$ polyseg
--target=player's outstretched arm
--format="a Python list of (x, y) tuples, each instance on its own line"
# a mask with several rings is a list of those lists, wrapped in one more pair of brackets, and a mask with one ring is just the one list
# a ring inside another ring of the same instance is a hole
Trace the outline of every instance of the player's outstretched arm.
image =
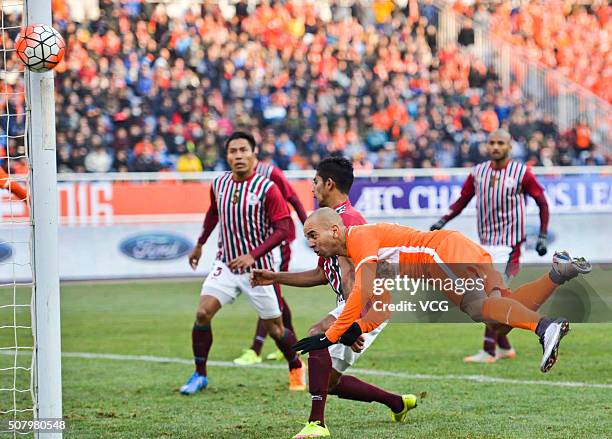
[(372, 296), (373, 292), (373, 284), (376, 271), (376, 258), (372, 257), (371, 261), (365, 261), (364, 266), (358, 267), (355, 273), (355, 283), (347, 299), (343, 310), (340, 315), (331, 327), (326, 331), (325, 335), (330, 341), (334, 343), (338, 342), (340, 338), (349, 328), (355, 324), (360, 317), (361, 312)]
[[(360, 282), (356, 281), (353, 289), (349, 295), (344, 308), (341, 314), (331, 327), (324, 333), (317, 334), (301, 339), (292, 347), (298, 352), (302, 354), (317, 350), (322, 350), (336, 343), (341, 342), (348, 344), (347, 338), (342, 338), (345, 332), (350, 332), (349, 337), (353, 338), (353, 333), (357, 334), (354, 338), (354, 343), (361, 334), (361, 329), (356, 321), (359, 317), (360, 311), (366, 303), (362, 301)], [(358, 270), (355, 277), (361, 277)]]
[(473, 175), (469, 174), (462, 188), (460, 196), (449, 208), (449, 213), (445, 215), (430, 227), (431, 231), (442, 229), (446, 224), (448, 222), (460, 214), (474, 196), (475, 195), (474, 180)]
[(267, 270), (256, 269), (252, 271), (251, 279), (251, 283), (253, 286), (264, 285), (270, 285), (275, 282), (284, 285), (298, 287), (310, 287), (327, 284), (327, 280), (323, 271), (323, 270), (318, 267), (316, 269), (300, 272), (275, 272)]

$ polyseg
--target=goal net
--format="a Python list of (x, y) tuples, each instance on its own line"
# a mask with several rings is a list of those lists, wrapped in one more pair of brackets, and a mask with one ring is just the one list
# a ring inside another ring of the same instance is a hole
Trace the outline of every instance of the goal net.
[(32, 327), (32, 300), (33, 294), (31, 246), (32, 234), (32, 222), (29, 212), (30, 198), (28, 192), (25, 200), (20, 199), (18, 190), (23, 187), (29, 192), (29, 159), (26, 144), (26, 106), (24, 66), (19, 61), (14, 50), (14, 42), (24, 19), (23, 1), (0, 0), (0, 23), (2, 35), (0, 51), (0, 164), (0, 184), (2, 188), (0, 194), (0, 348), (0, 400), (1, 432), (5, 435), (18, 435), (9, 428), (9, 420), (34, 418), (35, 398), (33, 382), (34, 342)]
[[(24, 24), (37, 22), (51, 24), (51, 0), (0, 0), (0, 291), (0, 437), (19, 437), (37, 435), (30, 425), (15, 427), (14, 421), (61, 417), (61, 397), (59, 317), (59, 283), (57, 277), (57, 194), (55, 168), (55, 147), (52, 73), (30, 74), (19, 60), (14, 49), (16, 37)], [(43, 437), (60, 437), (55, 433)]]

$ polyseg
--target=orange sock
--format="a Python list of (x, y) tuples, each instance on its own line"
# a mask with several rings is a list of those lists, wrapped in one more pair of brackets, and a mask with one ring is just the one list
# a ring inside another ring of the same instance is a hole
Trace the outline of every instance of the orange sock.
[(517, 328), (525, 329), (534, 332), (541, 317), (538, 313), (527, 308), (519, 302), (510, 298), (498, 297), (489, 297), (483, 302), (482, 313), (486, 320), (491, 320)]
[(549, 275), (548, 273), (531, 282), (525, 284), (517, 288), (509, 297), (521, 303), (526, 307), (534, 311), (538, 310), (541, 305), (553, 294), (558, 285), (551, 280)]

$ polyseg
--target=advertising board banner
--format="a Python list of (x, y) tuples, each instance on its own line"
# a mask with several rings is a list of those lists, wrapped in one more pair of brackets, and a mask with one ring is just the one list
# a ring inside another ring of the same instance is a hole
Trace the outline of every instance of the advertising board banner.
[[(59, 264), (61, 280), (112, 279), (205, 276), (217, 256), (218, 230), (211, 235), (203, 249), (203, 256), (197, 271), (192, 271), (188, 264), (188, 256), (201, 230), (201, 222), (180, 223), (118, 224), (113, 225), (61, 226), (59, 234)], [(587, 257), (594, 262), (612, 261), (612, 254), (609, 250), (609, 243), (601, 236), (610, 236), (611, 228), (608, 213), (573, 213), (552, 215), (549, 230), (549, 254), (540, 258), (534, 250), (538, 229), (538, 215), (529, 215), (527, 227), (528, 237), (523, 249), (521, 262), (549, 264), (554, 250), (568, 249), (573, 255)], [(5, 284), (31, 279), (29, 248), (30, 231), (26, 226), (10, 228), (0, 227), (0, 234), (3, 238), (0, 244), (0, 283)], [(296, 220), (296, 239), (292, 244), (291, 271), (311, 270), (316, 266), (317, 258), (307, 245), (301, 224)], [(393, 218), (368, 217), (369, 222), (394, 222), (426, 230), (438, 218), (434, 216), (398, 216)], [(460, 216), (448, 224), (446, 228), (460, 231), (477, 242), (476, 224), (474, 216)]]
[[(210, 200), (210, 182), (195, 181), (123, 182), (100, 181), (58, 182), (58, 194), (60, 223), (68, 226), (131, 223), (172, 223), (200, 221), (208, 208)], [(428, 177), (409, 180), (397, 178), (383, 179), (357, 178), (350, 193), (352, 204), (365, 215), (383, 217), (440, 215), (446, 212), (449, 206), (459, 195), (465, 177), (449, 177), (438, 179)], [(561, 177), (542, 176), (538, 178), (544, 188), (553, 214), (559, 212), (612, 212), (612, 176), (586, 175), (565, 175)], [(2, 220), (15, 219), (28, 219), (28, 208), (25, 203), (12, 199), (8, 192), (2, 191), (0, 195), (0, 214)], [(315, 209), (310, 180), (301, 179), (290, 181), (307, 211)], [(527, 197), (528, 212), (535, 209), (534, 201)], [(466, 209), (467, 214), (473, 213), (473, 202)]]
[[(368, 216), (385, 216), (394, 217), (401, 214), (420, 215), (439, 215), (447, 212), (448, 208), (459, 196), (464, 178), (453, 178), (438, 180), (428, 178), (409, 181), (401, 179), (386, 179), (375, 182), (364, 179), (355, 180), (349, 196), (357, 210)], [(558, 177), (541, 176), (537, 179), (543, 187), (552, 213), (581, 211), (590, 212), (612, 212), (612, 177), (595, 175), (578, 175)], [(528, 211), (534, 211), (537, 207), (532, 199), (526, 196)], [(474, 200), (466, 209), (466, 213), (474, 212)]]

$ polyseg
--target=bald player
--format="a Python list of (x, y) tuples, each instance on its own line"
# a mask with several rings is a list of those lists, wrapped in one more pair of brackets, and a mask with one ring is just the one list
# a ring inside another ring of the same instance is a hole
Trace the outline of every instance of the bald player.
[[(416, 407), (417, 401), (416, 396), (411, 394), (401, 395), (390, 392), (345, 373), (355, 363), (381, 332), (387, 324), (383, 323), (374, 330), (364, 335), (353, 348), (338, 344), (331, 346), (327, 349), (311, 351), (308, 361), (309, 391), (311, 395), (311, 410), (308, 421), (294, 439), (331, 436), (325, 421), (325, 409), (328, 395), (335, 395), (340, 398), (371, 403), (376, 402), (387, 406), (390, 410), (392, 422), (405, 422), (408, 411)], [(336, 295), (336, 307), (309, 329), (309, 334), (313, 335), (326, 331), (341, 313), (345, 303), (345, 298), (352, 289), (354, 280), (352, 263), (344, 257), (319, 258), (316, 268), (303, 272), (276, 272), (268, 270), (256, 269), (252, 271), (252, 285), (268, 285), (274, 282), (299, 287), (310, 287), (328, 283)], [(332, 207), (339, 215), (345, 226), (366, 224), (366, 220), (352, 207), (348, 195), (354, 179), (352, 162), (342, 157), (327, 157), (319, 163), (313, 182), (312, 191), (320, 206)]]
[[(510, 158), (511, 147), (511, 136), (506, 130), (498, 129), (490, 134), (487, 143), (487, 151), (490, 159), (475, 166), (464, 183), (459, 199), (450, 206), (450, 211), (431, 227), (431, 230), (438, 230), (444, 227), (447, 222), (459, 215), (472, 199), (476, 196), (477, 225), (480, 244), (491, 255), (493, 262), (507, 281), (518, 273), (521, 247), (525, 240), (525, 194), (531, 196), (539, 207), (540, 226), (536, 250), (541, 257), (547, 253), (547, 229), (549, 218), (549, 210), (543, 189), (530, 169), (524, 164)], [(482, 351), (464, 358), (465, 362), (493, 363), (498, 359), (513, 358), (516, 354), (505, 334), (499, 333), (486, 325)], [(554, 258), (560, 257), (555, 253)]]
[(590, 264), (582, 259), (554, 262), (550, 272), (550, 288), (542, 288), (538, 283), (526, 284), (513, 292), (508, 290), (500, 274), (492, 268), (492, 257), (482, 248), (457, 231), (436, 231), (424, 232), (410, 227), (386, 223), (372, 224), (347, 228), (333, 209), (323, 208), (310, 215), (304, 226), (304, 233), (312, 250), (321, 257), (347, 256), (355, 265), (355, 282), (342, 313), (325, 333), (302, 339), (295, 345), (295, 349), (302, 352), (324, 349), (338, 342), (351, 346), (362, 333), (371, 331), (388, 318), (388, 314), (373, 312), (378, 307), (374, 306), (361, 318), (362, 309), (373, 299), (373, 283), (377, 267), (387, 264), (398, 264), (400, 276), (415, 278), (451, 280), (451, 281), (473, 279), (473, 286), (481, 284), (482, 288), (472, 288), (461, 294), (448, 290), (442, 291), (446, 298), (455, 304), (474, 321), (505, 325), (528, 330), (537, 334), (543, 347), (543, 355), (540, 365), (541, 372), (548, 372), (557, 360), (559, 342), (569, 331), (569, 320), (562, 318), (550, 318), (539, 315), (536, 310), (558, 285), (583, 273), (590, 271)]

